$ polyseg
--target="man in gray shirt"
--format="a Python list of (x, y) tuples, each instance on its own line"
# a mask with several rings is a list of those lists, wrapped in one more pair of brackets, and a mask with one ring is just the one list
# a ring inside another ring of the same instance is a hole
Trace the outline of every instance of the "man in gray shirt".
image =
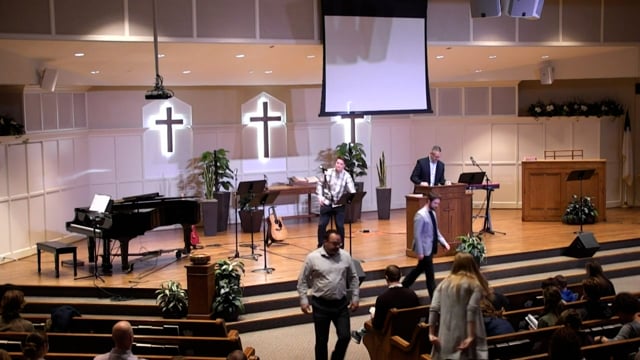
[(344, 359), (350, 338), (350, 319), (349, 310), (354, 311), (359, 307), (359, 282), (355, 267), (348, 252), (341, 249), (342, 239), (336, 230), (327, 230), (323, 246), (313, 251), (306, 257), (302, 271), (299, 276), (297, 287), (300, 298), (300, 306), (303, 313), (313, 315), (315, 334), (315, 360), (325, 360), (329, 357), (327, 348), (330, 324), (333, 322), (337, 332), (338, 339), (331, 356), (331, 360), (339, 360)]

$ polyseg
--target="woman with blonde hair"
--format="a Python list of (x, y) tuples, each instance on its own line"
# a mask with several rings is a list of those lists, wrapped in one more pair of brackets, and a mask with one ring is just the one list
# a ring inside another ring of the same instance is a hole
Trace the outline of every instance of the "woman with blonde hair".
[(432, 352), (432, 359), (488, 359), (488, 352), (485, 329), (480, 305), (483, 298), (490, 294), (488, 283), (481, 273), (473, 257), (467, 253), (458, 253), (455, 257), (450, 274), (437, 286), (430, 308), (429, 325), (429, 339), (433, 345)]

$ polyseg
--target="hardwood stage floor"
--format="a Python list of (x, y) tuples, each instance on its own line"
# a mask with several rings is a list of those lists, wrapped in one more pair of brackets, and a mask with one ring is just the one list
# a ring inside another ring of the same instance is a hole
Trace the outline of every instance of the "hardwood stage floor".
[[(131, 274), (120, 271), (120, 259), (115, 257), (113, 275), (104, 277), (105, 282), (97, 281), (92, 277), (74, 280), (72, 266), (61, 266), (60, 278), (55, 277), (53, 254), (42, 253), (42, 273), (38, 275), (36, 254), (16, 261), (10, 260), (0, 264), (1, 282), (19, 285), (90, 286), (125, 287), (157, 288), (163, 280), (179, 280), (186, 288), (186, 271), (183, 266), (189, 263), (188, 256), (176, 260), (175, 251), (168, 251), (159, 256), (142, 259), (130, 256), (130, 261), (138, 259)], [(261, 233), (254, 234), (254, 243), (259, 246), (253, 253), (263, 255), (254, 260), (248, 257), (252, 249), (241, 245), (250, 244), (251, 238), (249, 233), (238, 233), (239, 251), (247, 270), (243, 280), (245, 286), (290, 281), (296, 279), (306, 255), (316, 247), (317, 219), (310, 222), (303, 220), (284, 221), (289, 234), (286, 244), (275, 244), (267, 248), (267, 266), (276, 269), (270, 274), (259, 270), (265, 268)], [(521, 210), (506, 210), (495, 209), (491, 212), (493, 229), (507, 234), (484, 235), (490, 261), (491, 256), (565, 247), (571, 243), (579, 226), (565, 225), (560, 222), (521, 222)], [(352, 225), (352, 256), (363, 261), (362, 266), (365, 271), (378, 270), (392, 263), (402, 267), (415, 265), (416, 259), (405, 256), (406, 232), (404, 209), (392, 210), (391, 220), (378, 220), (375, 212), (362, 213), (362, 220)], [(640, 237), (640, 208), (616, 208), (607, 210), (608, 221), (584, 226), (584, 231), (593, 232), (599, 243)], [(154, 250), (167, 250), (180, 247), (182, 229), (154, 230), (130, 242), (130, 253), (141, 253)], [(199, 237), (204, 248), (195, 251), (210, 254), (213, 261), (235, 255), (236, 246), (235, 225), (230, 225), (227, 231), (212, 237)], [(85, 265), (78, 268), (78, 277), (91, 274), (91, 267), (87, 262), (87, 244), (85, 240), (74, 243), (78, 246), (78, 259), (84, 261)], [(483, 218), (477, 218), (472, 225), (475, 232), (483, 227)], [(346, 224), (346, 250), (349, 250), (349, 225)], [(436, 262), (451, 261), (451, 257), (439, 257)], [(70, 259), (70, 254), (61, 255), (62, 260)], [(475, 208), (474, 213), (481, 211)]]

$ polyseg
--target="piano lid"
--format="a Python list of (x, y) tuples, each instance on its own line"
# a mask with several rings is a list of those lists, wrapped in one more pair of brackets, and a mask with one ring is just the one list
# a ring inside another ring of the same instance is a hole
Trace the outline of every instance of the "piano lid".
[(160, 196), (161, 195), (157, 192), (152, 192), (154, 193), (149, 193), (131, 196), (125, 197), (117, 201), (118, 203), (129, 202), (136, 202), (140, 201), (151, 200), (156, 198)]

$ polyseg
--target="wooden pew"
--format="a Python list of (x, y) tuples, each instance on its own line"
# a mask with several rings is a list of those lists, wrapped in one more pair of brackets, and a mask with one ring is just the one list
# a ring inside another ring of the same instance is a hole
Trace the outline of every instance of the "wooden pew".
[[(509, 308), (505, 310), (513, 310), (525, 308), (525, 304), (530, 301), (532, 305), (529, 307), (534, 307), (543, 305), (542, 293), (542, 289), (538, 287), (538, 288), (533, 289), (507, 293), (503, 294), (509, 301)], [(583, 293), (582, 286), (580, 282), (575, 284), (569, 284), (567, 287), (576, 294), (577, 292), (580, 298)], [(542, 280), (539, 282), (542, 283)]]
[(400, 360), (404, 359), (409, 360), (417, 359), (422, 353), (431, 353), (431, 343), (429, 340), (429, 325), (421, 321), (415, 328), (410, 341), (408, 341), (396, 335), (391, 337), (390, 341), (391, 345), (389, 355), (389, 359)]
[[(120, 316), (116, 317), (89, 314), (73, 318), (69, 325), (69, 331), (76, 333), (103, 333), (110, 334), (115, 323), (121, 320), (128, 320), (134, 328), (134, 335), (178, 335), (193, 336), (224, 337), (228, 336), (229, 332), (223, 319), (208, 320), (188, 319), (142, 318), (126, 317)], [(35, 324), (44, 324), (50, 317), (44, 314), (23, 314), (22, 317), (28, 320)]]
[[(47, 360), (93, 360), (97, 353), (53, 353), (49, 352), (46, 356)], [(182, 360), (226, 360), (227, 356), (221, 357), (211, 357), (189, 356), (185, 356)], [(144, 358), (148, 360), (172, 360), (172, 355), (144, 355)], [(255, 355), (255, 349), (248, 347), (242, 350), (249, 360), (259, 360), (259, 357)], [(9, 352), (12, 359), (22, 360), (23, 358), (21, 352)]]
[[(582, 354), (586, 360), (627, 360), (629, 354), (637, 352), (640, 346), (640, 338), (636, 338), (616, 341), (612, 341), (604, 344), (597, 344), (585, 346), (582, 347)], [(549, 359), (549, 354), (546, 353), (521, 357), (514, 359), (515, 360)]]
[[(207, 357), (225, 356), (232, 351), (243, 348), (237, 331), (231, 330), (228, 337), (203, 337), (135, 335), (134, 340), (133, 354), (146, 355), (170, 355), (205, 356)], [(55, 353), (105, 353), (111, 350), (113, 343), (111, 334), (63, 333), (48, 333), (49, 345), (49, 351)], [(23, 332), (0, 332), (0, 340), (17, 341), (23, 341), (29, 333)]]
[(382, 360), (389, 359), (390, 346), (390, 340), (392, 336), (396, 335), (406, 340), (410, 340), (416, 325), (421, 321), (428, 319), (429, 305), (422, 305), (417, 307), (402, 309), (392, 309), (388, 312), (382, 331), (374, 329), (371, 320), (366, 320), (365, 325), (366, 333), (363, 338), (363, 342), (369, 353), (371, 360)]

